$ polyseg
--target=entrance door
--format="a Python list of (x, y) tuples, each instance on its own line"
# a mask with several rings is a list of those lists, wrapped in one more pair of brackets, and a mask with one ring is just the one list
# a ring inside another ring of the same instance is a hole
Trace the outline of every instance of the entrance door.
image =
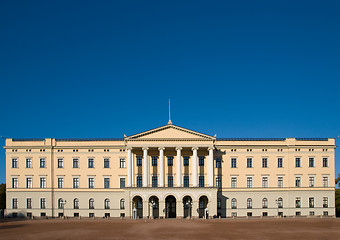
[(176, 218), (176, 198), (173, 196), (168, 196), (166, 199), (166, 217), (169, 218)]

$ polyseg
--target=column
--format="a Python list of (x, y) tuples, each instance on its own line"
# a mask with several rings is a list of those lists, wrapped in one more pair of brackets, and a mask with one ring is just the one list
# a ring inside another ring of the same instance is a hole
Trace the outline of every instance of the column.
[(165, 218), (165, 206), (166, 208), (165, 204), (165, 201), (163, 201), (159, 200), (159, 217), (161, 218)]
[(131, 159), (132, 161), (131, 156), (131, 152), (132, 148), (131, 147), (127, 147), (127, 187), (131, 187), (132, 173), (131, 165), (132, 167)]
[(208, 164), (207, 167), (208, 183), (208, 187), (213, 187), (214, 185), (214, 164), (213, 153), (214, 149), (213, 147), (209, 147), (208, 149), (209, 153), (207, 164)]
[(181, 169), (181, 152), (182, 148), (181, 147), (177, 147), (176, 149), (177, 153), (176, 164), (176, 177), (177, 187), (181, 187), (181, 176), (182, 178)]
[(134, 163), (135, 165), (134, 160), (134, 156), (132, 152), (131, 153), (131, 187), (135, 186), (134, 184), (135, 180), (135, 176), (134, 165), (135, 167)]
[(164, 187), (164, 150), (165, 148), (163, 147), (162, 147), (158, 148), (158, 149), (160, 153), (159, 162), (160, 174), (160, 178), (159, 187)]
[(199, 202), (198, 200), (194, 200), (193, 198), (192, 211), (192, 218), (194, 219), (199, 218)]
[(149, 148), (145, 147), (141, 149), (143, 149), (143, 164), (144, 168), (143, 175), (143, 187), (148, 187), (149, 183), (149, 164), (148, 153), (148, 149)]
[(176, 218), (183, 218), (184, 216), (183, 202), (181, 201), (176, 201)]
[(197, 164), (198, 166), (197, 161), (197, 153), (198, 147), (193, 147), (192, 149), (193, 153), (192, 168), (192, 177), (193, 187), (198, 187), (198, 181), (197, 179), (198, 175)]

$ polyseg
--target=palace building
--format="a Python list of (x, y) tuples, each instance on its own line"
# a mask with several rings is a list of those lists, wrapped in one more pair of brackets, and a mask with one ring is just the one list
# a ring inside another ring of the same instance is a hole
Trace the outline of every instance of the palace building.
[(6, 164), (7, 200), (6, 207), (8, 216), (85, 217), (165, 218), (176, 218), (270, 216), (335, 216), (334, 179), (334, 161), (335, 139), (331, 138), (218, 138), (174, 125), (170, 121), (167, 125), (119, 139), (6, 139)]

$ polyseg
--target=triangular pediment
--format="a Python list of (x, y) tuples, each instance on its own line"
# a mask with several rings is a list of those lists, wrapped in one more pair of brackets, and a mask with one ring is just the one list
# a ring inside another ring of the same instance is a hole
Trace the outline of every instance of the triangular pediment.
[(164, 126), (146, 131), (141, 133), (126, 137), (125, 140), (139, 140), (143, 141), (148, 140), (170, 140), (174, 139), (179, 140), (181, 139), (186, 140), (215, 140), (216, 138), (212, 136), (204, 134), (184, 128), (170, 124)]

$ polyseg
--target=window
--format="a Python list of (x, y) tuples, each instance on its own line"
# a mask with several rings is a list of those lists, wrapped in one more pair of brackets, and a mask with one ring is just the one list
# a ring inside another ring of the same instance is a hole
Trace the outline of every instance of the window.
[(158, 187), (158, 178), (155, 174), (153, 177), (152, 175), (152, 187)]
[(173, 166), (173, 156), (169, 156), (168, 158), (167, 156), (168, 162), (168, 166)]
[(59, 198), (58, 201), (58, 209), (63, 209), (64, 207), (64, 202), (62, 198)]
[(138, 187), (142, 187), (142, 176), (137, 176), (137, 182), (136, 180), (137, 186)]
[(184, 156), (183, 159), (183, 165), (185, 166), (189, 166), (189, 157), (188, 156)]
[(262, 201), (262, 208), (268, 208), (268, 202), (267, 198), (263, 198)]
[(74, 158), (73, 161), (73, 168), (79, 168), (79, 159), (78, 158)]
[(328, 158), (326, 157), (324, 158), (323, 159), (323, 167), (328, 167)]
[(283, 168), (283, 158), (278, 158), (278, 168)]
[(283, 188), (284, 184), (284, 179), (281, 175), (279, 178), (278, 176), (278, 186), (279, 188)]
[(90, 199), (89, 200), (89, 209), (94, 209), (95, 208), (94, 203), (94, 199), (92, 198)]
[(104, 178), (104, 188), (106, 189), (110, 188), (110, 178)]
[[(126, 184), (125, 186), (126, 181), (125, 178), (120, 178), (120, 188), (125, 188)], [(137, 178), (137, 184), (138, 182), (138, 176)]]
[(315, 214), (315, 212), (314, 211), (310, 211), (309, 214), (310, 216), (314, 216)]
[(73, 202), (73, 208), (75, 209), (79, 209), (79, 199), (75, 198)]
[(58, 168), (63, 168), (63, 158), (58, 158)]
[(296, 159), (295, 157), (295, 167), (301, 167), (301, 158), (297, 157)]
[(311, 197), (309, 199), (309, 208), (314, 208), (314, 199), (315, 198)]
[(252, 168), (252, 158), (247, 158), (247, 168)]
[(252, 207), (252, 200), (253, 199), (249, 198), (247, 200), (247, 209), (251, 209)]
[(232, 177), (231, 180), (231, 188), (237, 188), (237, 177)]
[(328, 208), (328, 197), (323, 197), (323, 208)]
[(295, 187), (301, 187), (301, 177), (295, 177)]
[(104, 208), (106, 209), (110, 209), (110, 200), (109, 199), (105, 199), (104, 202)]
[(88, 161), (88, 168), (94, 168), (94, 159), (93, 158), (89, 158)]
[(79, 178), (78, 177), (74, 177), (73, 180), (73, 188), (79, 188)]
[(31, 198), (27, 198), (27, 204), (26, 208), (28, 209), (32, 209), (32, 199)]
[(14, 177), (16, 178), (12, 178), (12, 188), (18, 188), (18, 178)]
[(137, 156), (136, 158), (136, 162), (137, 166), (142, 166), (142, 156)]
[(220, 158), (216, 158), (216, 168), (221, 168), (222, 166), (222, 159)]
[(46, 177), (40, 177), (40, 188), (46, 188)]
[(295, 207), (297, 208), (301, 208), (301, 198), (299, 197), (297, 197), (295, 201)]
[(217, 209), (221, 209), (221, 199), (217, 198)]
[(262, 158), (262, 168), (267, 168), (268, 166), (268, 159), (266, 158)]
[(328, 211), (323, 211), (323, 216), (328, 216)]
[(264, 188), (268, 188), (268, 177), (262, 177), (262, 187)]
[(40, 209), (46, 209), (46, 199), (45, 198), (41, 198), (40, 201)]
[(205, 187), (205, 185), (204, 176), (199, 176), (199, 187)]
[(237, 209), (237, 201), (234, 197), (231, 201), (231, 208), (233, 209)]
[(126, 200), (122, 199), (120, 201), (120, 209), (125, 209), (125, 201)]
[(221, 176), (217, 176), (216, 179), (216, 187), (218, 188), (222, 188), (222, 180)]
[(104, 168), (110, 168), (110, 159), (108, 158), (104, 158)]
[[(199, 166), (204, 166), (204, 162), (205, 158), (204, 156), (199, 156)], [(217, 160), (217, 159), (216, 158), (216, 160)], [(216, 164), (217, 164), (217, 163), (216, 162)], [(216, 167), (217, 167), (217, 166), (216, 165)]]
[(314, 167), (314, 158), (310, 157), (312, 158), (309, 158), (309, 167)]
[(126, 168), (126, 159), (124, 158), (120, 158), (120, 168)]
[(12, 207), (13, 209), (17, 209), (18, 207), (18, 202), (17, 198), (13, 198), (12, 201)]
[(237, 158), (231, 158), (231, 168), (237, 168)]
[(32, 159), (30, 158), (26, 158), (26, 168), (32, 168)]
[(31, 177), (27, 177), (26, 180), (26, 188), (32, 188), (32, 178)]
[(46, 159), (44, 158), (40, 158), (40, 168), (46, 168)]
[(183, 183), (183, 187), (189, 187), (189, 175), (188, 177), (187, 175), (183, 177), (184, 179)]
[(247, 177), (247, 188), (252, 188), (252, 177)]
[(311, 176), (309, 178), (309, 187), (314, 187), (314, 178), (315, 177)]
[(169, 176), (168, 177), (168, 187), (173, 187), (173, 176), (171, 175)]
[(268, 212), (262, 212), (262, 216), (265, 217), (269, 216), (268, 215)]
[(294, 214), (297, 216), (301, 216), (301, 212), (299, 211), (298, 211)]
[(89, 188), (94, 188), (95, 181), (94, 183), (94, 178), (90, 177), (92, 178), (88, 178)]
[(324, 175), (323, 180), (323, 187), (328, 187), (328, 177), (325, 177)]
[(277, 201), (278, 208), (283, 208), (283, 200), (280, 196)]
[(152, 156), (151, 158), (152, 162), (152, 166), (157, 166), (158, 157), (156, 156)]
[(18, 168), (18, 159), (17, 158), (13, 158), (12, 161), (12, 168)]
[(64, 188), (64, 181), (63, 177), (59, 177), (58, 180), (58, 188)]

